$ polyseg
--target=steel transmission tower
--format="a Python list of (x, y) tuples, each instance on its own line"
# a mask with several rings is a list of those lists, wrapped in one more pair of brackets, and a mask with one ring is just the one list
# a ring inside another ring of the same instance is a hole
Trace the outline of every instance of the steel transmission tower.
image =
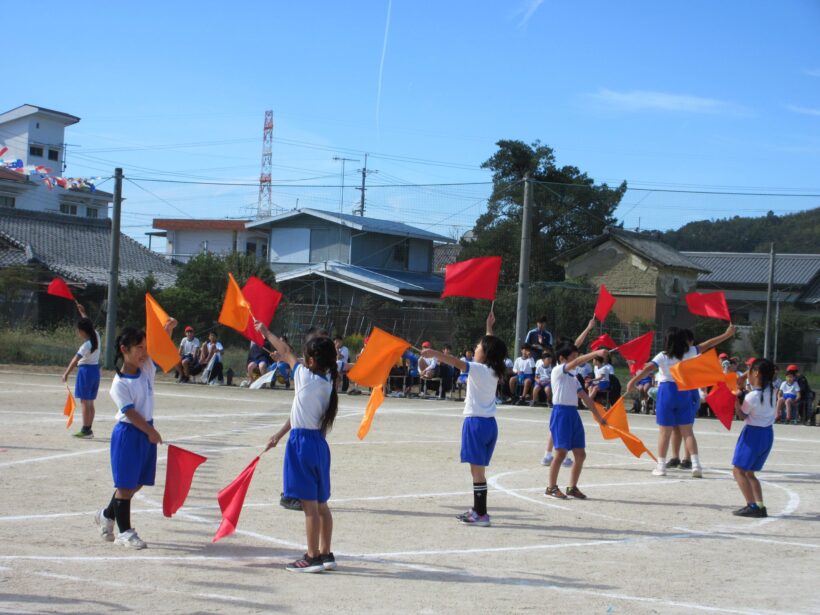
[(265, 117), (263, 133), (263, 145), (257, 211), (257, 218), (270, 217), (272, 210), (271, 178), (272, 172), (272, 139), (274, 123), (272, 110), (265, 111)]

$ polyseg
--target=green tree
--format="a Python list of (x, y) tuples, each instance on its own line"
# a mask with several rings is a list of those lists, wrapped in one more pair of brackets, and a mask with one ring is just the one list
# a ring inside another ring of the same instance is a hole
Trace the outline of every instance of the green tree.
[(497, 143), (498, 151), (481, 165), (493, 172), (493, 189), (486, 212), (479, 217), (473, 230), (474, 240), (464, 243), (463, 258), (490, 255), (502, 255), (503, 263), (500, 284), (509, 287), (514, 286), (518, 278), (521, 230), (523, 207), (523, 179), (528, 173), (532, 181), (533, 190), (532, 243), (530, 266), (530, 278), (533, 282), (563, 279), (562, 268), (551, 260), (558, 254), (600, 234), (606, 226), (616, 224), (613, 214), (627, 189), (625, 182), (615, 189), (604, 184), (595, 184), (594, 180), (574, 166), (557, 166), (553, 150), (537, 141), (529, 145), (519, 140), (502, 140)]
[(119, 326), (136, 326), (140, 328), (145, 328), (145, 294), (150, 292), (155, 299), (160, 300), (155, 278), (150, 275), (142, 280), (130, 280), (123, 286), (119, 286), (117, 318)]

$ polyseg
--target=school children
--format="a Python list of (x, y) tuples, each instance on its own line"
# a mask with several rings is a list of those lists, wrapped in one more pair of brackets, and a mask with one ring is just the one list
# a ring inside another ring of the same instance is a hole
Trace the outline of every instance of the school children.
[(609, 354), (608, 352), (600, 356), (593, 357), (594, 379), (590, 382), (589, 397), (594, 401), (599, 393), (608, 393), (610, 386), (610, 376), (614, 374), (614, 369), (610, 362)]
[(542, 390), (545, 396), (545, 405), (551, 405), (551, 393), (550, 382), (551, 372), (553, 365), (553, 354), (549, 351), (544, 351), (541, 358), (536, 362), (535, 373), (535, 385), (533, 391), (533, 395), (529, 406), (535, 406), (538, 402)]
[[(579, 499), (587, 499), (577, 486), (585, 458), (585, 432), (578, 410), (579, 397), (591, 411), (597, 422), (606, 424), (595, 405), (581, 385), (574, 370), (583, 363), (603, 354), (603, 349), (579, 356), (578, 347), (574, 344), (564, 342), (557, 350), (558, 364), (552, 369), (551, 382), (553, 394), (553, 406), (550, 418), (550, 433), (555, 446), (554, 457), (550, 463), (549, 482), (544, 496), (565, 499), (570, 496)], [(575, 460), (571, 470), (570, 483), (565, 495), (557, 486), (557, 480), (560, 468), (570, 449)]]
[(737, 415), (746, 422), (737, 442), (732, 462), (734, 478), (747, 503), (744, 507), (734, 511), (733, 515), (747, 517), (767, 517), (767, 511), (763, 501), (761, 484), (754, 474), (762, 469), (773, 445), (773, 424), (775, 417), (775, 393), (772, 383), (774, 372), (773, 364), (768, 359), (757, 359), (752, 365), (748, 373), (748, 378), (753, 390), (746, 392), (739, 392), (735, 408)]
[(294, 384), (294, 396), (290, 416), (281, 429), (270, 438), (267, 448), (275, 447), (289, 431), (284, 458), (284, 497), (300, 499), (305, 516), (307, 544), (307, 553), (285, 567), (287, 571), (312, 573), (335, 569), (337, 565), (331, 549), (333, 518), (327, 503), (330, 496), (330, 450), (326, 440), (327, 432), (332, 428), (338, 409), (336, 383), (338, 378), (337, 351), (332, 340), (326, 336), (309, 337), (304, 347), (304, 363), (300, 363), (286, 342), (271, 333), (261, 321), (255, 321), (255, 328), (272, 343), (281, 359), (291, 367)]
[(180, 355), (181, 373), (177, 382), (182, 383), (190, 382), (190, 377), (193, 371), (199, 364), (198, 360), (200, 348), (200, 340), (194, 334), (193, 326), (187, 325), (184, 330), (185, 337), (181, 340), (178, 350)]
[(490, 312), (486, 321), (486, 335), (479, 340), (474, 351), (474, 361), (464, 362), (454, 356), (427, 348), (422, 351), (422, 357), (437, 360), (452, 366), (467, 374), (467, 389), (463, 413), (465, 417), (462, 428), (461, 463), (469, 463), (473, 482), (474, 503), (472, 508), (457, 517), (460, 522), (471, 526), (488, 527), (492, 521), (487, 511), (487, 495), (486, 468), (490, 463), (498, 435), (496, 419), (496, 393), (499, 380), (503, 378), (505, 372), (504, 359), (508, 350), (501, 339), (493, 335), (494, 313)]
[(521, 386), (521, 395), (515, 403), (522, 406), (530, 395), (534, 380), (535, 362), (531, 356), (531, 348), (528, 344), (524, 344), (521, 348), (521, 356), (515, 359), (513, 366), (513, 375), (509, 381), (509, 387), (513, 398), (517, 395), (518, 386)]
[(692, 463), (692, 478), (702, 478), (702, 468), (699, 458), (697, 444), (692, 428), (696, 412), (693, 391), (679, 391), (670, 371), (672, 366), (697, 355), (733, 337), (735, 330), (731, 323), (724, 333), (697, 346), (690, 345), (686, 331), (675, 327), (670, 327), (666, 333), (663, 351), (659, 353), (637, 373), (632, 377), (627, 386), (627, 391), (634, 391), (637, 382), (658, 370), (658, 390), (656, 404), (656, 422), (659, 426), (658, 461), (656, 468), (651, 472), (656, 476), (665, 476), (667, 468), (666, 458), (673, 430), (678, 425)]
[[(154, 411), (154, 381), (156, 366), (148, 355), (145, 332), (132, 327), (126, 327), (116, 339), (115, 374), (110, 390), (110, 394), (117, 407), (116, 424), (111, 435), (110, 454), (115, 491), (110, 503), (95, 514), (95, 521), (104, 540), (129, 548), (143, 549), (148, 546), (139, 536), (131, 524), (130, 511), (131, 498), (144, 486), (154, 486), (157, 460), (157, 444), (162, 442), (162, 437), (153, 425)], [(176, 324), (176, 320), (170, 319), (164, 326), (169, 335)], [(119, 532), (115, 539), (114, 532), (115, 521)], [(122, 368), (116, 366), (122, 359)]]
[(95, 330), (82, 305), (77, 303), (77, 307), (81, 317), (77, 324), (78, 335), (86, 341), (84, 341), (62, 375), (62, 381), (66, 382), (74, 367), (77, 366), (77, 374), (74, 396), (81, 402), (82, 410), (82, 428), (74, 436), (81, 439), (90, 439), (94, 437), (92, 427), (95, 414), (94, 400), (97, 396), (100, 380), (100, 369), (99, 365), (100, 349), (100, 336)]
[(787, 423), (791, 420), (792, 424), (797, 424), (798, 412), (798, 404), (801, 398), (800, 392), (800, 388), (796, 380), (796, 376), (794, 371), (788, 371), (786, 377), (786, 381), (782, 382), (777, 393), (777, 405), (776, 418), (775, 422)]

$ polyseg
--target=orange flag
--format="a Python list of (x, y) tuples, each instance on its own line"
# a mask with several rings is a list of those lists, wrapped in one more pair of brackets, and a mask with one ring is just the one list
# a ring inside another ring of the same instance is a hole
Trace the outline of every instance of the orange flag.
[(378, 328), (374, 328), (370, 335), (364, 351), (347, 375), (350, 380), (364, 386), (372, 387), (373, 390), (358, 431), (358, 436), (361, 440), (367, 435), (376, 412), (384, 400), (384, 392), (383, 387), (392, 368), (410, 345), (404, 340), (389, 334)]
[(725, 376), (714, 348), (696, 357), (682, 361), (669, 369), (680, 391), (691, 390), (712, 386), (719, 382), (725, 382)]
[(726, 385), (731, 392), (736, 393), (738, 390), (738, 379), (737, 372), (727, 372), (724, 376)]
[(245, 298), (233, 275), (229, 273), (229, 279), (225, 297), (219, 317), (217, 322), (232, 328), (241, 333), (244, 332), (252, 315), (250, 304)]
[(365, 411), (364, 416), (361, 422), (357, 435), (360, 440), (364, 439), (370, 429), (376, 411), (385, 399), (383, 385), (378, 385), (373, 388), (367, 405)]
[(622, 397), (606, 411), (602, 405), (596, 403), (596, 407), (607, 423), (607, 425), (599, 425), (604, 439), (615, 439), (621, 437), (618, 430), (629, 433), (629, 427), (623, 397)]
[(76, 407), (76, 403), (69, 389), (68, 385), (66, 385), (67, 395), (67, 399), (64, 406), (63, 414), (68, 417), (66, 427), (66, 429), (70, 428), (73, 422), (73, 417)]
[(645, 451), (656, 463), (657, 459), (651, 451), (647, 449), (643, 442), (633, 434), (621, 431), (620, 436), (623, 442), (634, 456), (640, 458)]
[(385, 383), (392, 368), (404, 352), (410, 347), (409, 343), (378, 328), (374, 328), (362, 354), (348, 373), (349, 379), (363, 386), (374, 387)]
[(150, 294), (146, 293), (145, 297), (146, 319), (146, 340), (148, 353), (152, 360), (167, 373), (179, 363), (180, 359), (177, 349), (165, 328), (165, 326), (169, 319), (168, 315)]

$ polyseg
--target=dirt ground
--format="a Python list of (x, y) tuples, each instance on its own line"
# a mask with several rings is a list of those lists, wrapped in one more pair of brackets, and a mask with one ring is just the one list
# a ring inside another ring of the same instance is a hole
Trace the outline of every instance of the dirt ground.
[[(727, 432), (717, 421), (701, 420), (695, 426), (706, 474), (702, 480), (673, 469), (665, 479), (651, 476), (652, 461), (632, 457), (619, 441), (604, 441), (588, 413), (582, 413), (587, 430), (588, 459), (579, 483), (590, 499), (561, 501), (543, 498), (547, 471), (541, 465), (549, 411), (542, 408), (499, 407), (499, 442), (489, 472), (490, 529), (459, 525), (454, 516), (472, 505), (469, 469), (459, 463), (461, 403), (387, 398), (365, 442), (355, 436), (367, 397), (341, 396), (339, 417), (329, 439), (333, 457), (331, 506), (335, 523), (333, 547), (339, 570), (313, 575), (287, 573), (282, 566), (304, 552), (304, 515), (279, 507), (283, 450), (275, 449), (261, 457), (236, 533), (214, 544), (210, 541), (221, 519), (215, 496), (263, 449), (268, 437), (286, 418), (292, 398), (290, 392), (174, 384), (164, 379), (156, 387), (156, 426), (166, 440), (209, 457), (196, 474), (187, 504), (170, 520), (161, 515), (166, 449), (161, 447), (156, 486), (144, 489), (133, 502), (132, 522), (150, 548), (135, 552), (101, 541), (91, 516), (112, 496), (108, 443), (114, 412), (105, 376), (97, 404), (94, 441), (75, 440), (60, 415), (66, 394), (55, 369), (0, 366), (0, 611), (18, 613), (91, 612), (227, 612), (594, 613), (819, 613), (820, 609), (820, 429), (776, 425), (774, 450), (762, 475), (769, 519), (743, 519), (729, 514), (744, 503), (731, 476), (731, 458), (740, 423)], [(630, 415), (632, 430), (655, 449), (655, 417)], [(569, 470), (563, 469), (558, 483), (565, 487)]]

